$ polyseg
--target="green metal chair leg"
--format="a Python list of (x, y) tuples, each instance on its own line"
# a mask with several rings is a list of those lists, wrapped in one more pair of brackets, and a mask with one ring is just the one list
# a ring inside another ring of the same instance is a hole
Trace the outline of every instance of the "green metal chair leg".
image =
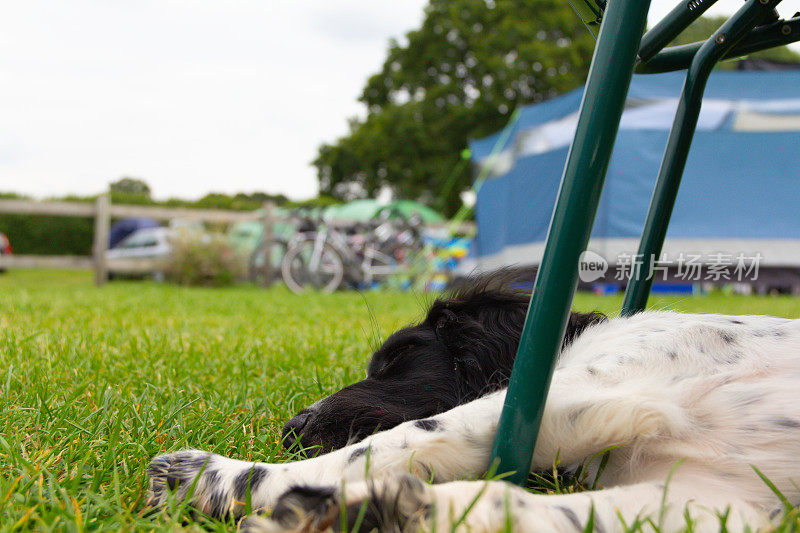
[(514, 473), (507, 479), (522, 484), (527, 478), (550, 381), (577, 283), (579, 256), (586, 248), (625, 102), (639, 45), (643, 34), (650, 2), (646, 0), (611, 0), (605, 12), (587, 83), (574, 142), (569, 154), (555, 211), (551, 222), (547, 244), (520, 342), (493, 450), (493, 456), (499, 458), (498, 473)]
[(775, 9), (780, 0), (750, 0), (732, 17), (699, 49), (690, 65), (656, 185), (640, 243), (623, 303), (622, 314), (628, 316), (641, 311), (645, 308), (653, 280), (653, 269), (660, 255), (698, 120), (704, 91), (709, 77), (715, 64), (721, 59), (760, 22)]

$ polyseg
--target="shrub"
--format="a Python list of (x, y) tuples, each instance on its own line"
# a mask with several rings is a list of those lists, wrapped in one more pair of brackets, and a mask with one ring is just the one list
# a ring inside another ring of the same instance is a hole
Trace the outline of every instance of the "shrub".
[(188, 231), (180, 231), (171, 239), (172, 251), (166, 264), (165, 273), (168, 280), (181, 285), (222, 286), (231, 284), (243, 277), (246, 271), (246, 260), (223, 235)]

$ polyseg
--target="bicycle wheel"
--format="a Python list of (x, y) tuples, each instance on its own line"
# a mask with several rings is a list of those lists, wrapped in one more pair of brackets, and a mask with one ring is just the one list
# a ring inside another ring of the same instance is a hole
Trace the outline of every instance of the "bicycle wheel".
[[(277, 239), (268, 244), (263, 241), (251, 255), (248, 266), (248, 271), (249, 279), (254, 283), (264, 286), (268, 285), (279, 278), (281, 269), (281, 262), (286, 253), (288, 246), (287, 242), (281, 239)], [(271, 274), (268, 280), (267, 267), (267, 261), (269, 261)]]
[(344, 264), (340, 254), (329, 243), (324, 243), (321, 250), (316, 250), (316, 239), (312, 238), (300, 241), (292, 245), (287, 251), (283, 258), (281, 265), (281, 271), (282, 279), (289, 289), (296, 293), (303, 293), (307, 288), (313, 287), (323, 292), (328, 293), (335, 291), (341, 284), (344, 276)]

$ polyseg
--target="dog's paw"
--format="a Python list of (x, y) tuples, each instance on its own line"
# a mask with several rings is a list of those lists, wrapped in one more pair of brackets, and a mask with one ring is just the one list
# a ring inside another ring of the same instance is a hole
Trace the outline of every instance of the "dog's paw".
[(212, 457), (210, 453), (193, 450), (187, 450), (178, 452), (156, 456), (151, 461), (148, 469), (149, 483), (148, 504), (157, 507), (163, 506), (171, 493), (180, 501), (184, 501), (192, 488), (197, 489), (197, 485), (206, 485), (200, 480), (199, 474), (208, 470)]
[[(172, 496), (177, 502), (186, 502), (192, 507), (210, 516), (222, 518), (239, 515), (244, 505), (244, 493), (239, 499), (237, 491), (242, 483), (240, 478), (244, 477), (245, 489), (249, 489), (251, 484), (258, 475), (252, 466), (249, 470), (230, 463), (240, 463), (210, 453), (194, 450), (187, 450), (157, 456), (151, 460), (148, 471), (149, 482), (148, 505), (162, 508)], [(236, 466), (245, 472), (244, 476), (237, 475)]]
[(413, 476), (399, 476), (399, 477), (348, 484), (340, 488), (328, 487), (297, 486), (284, 493), (278, 500), (269, 519), (258, 516), (245, 518), (240, 525), (240, 529), (252, 533), (291, 532), (352, 531), (365, 531), (398, 532), (418, 530), (430, 516), (430, 500), (428, 486)]

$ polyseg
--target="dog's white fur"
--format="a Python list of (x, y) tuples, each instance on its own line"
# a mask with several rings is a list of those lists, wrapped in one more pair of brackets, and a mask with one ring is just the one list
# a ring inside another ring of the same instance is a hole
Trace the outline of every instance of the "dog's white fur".
[[(596, 481), (603, 489), (564, 495), (535, 495), (501, 481), (458, 481), (485, 473), (505, 393), (497, 392), (434, 417), (428, 424), (408, 422), (325, 456), (282, 465), (257, 465), (197, 452), (179, 452), (154, 459), (152, 484), (159, 504), (166, 496), (163, 486), (166, 475), (182, 478), (177, 497), (187, 497), (187, 482), (201, 472), (191, 498), (196, 506), (207, 509), (222, 502), (226, 509), (240, 513), (243, 505), (234, 480), (244, 472), (262, 471), (251, 491), (252, 507), (271, 507), (287, 489), (298, 484), (344, 487), (348, 505), (382, 491), (398, 497), (409, 524), (446, 527), (478, 499), (459, 527), (466, 531), (498, 531), (510, 523), (518, 531), (573, 531), (583, 529), (592, 512), (597, 530), (621, 531), (638, 520), (650, 520), (664, 532), (686, 528), (688, 512), (696, 531), (718, 531), (723, 514), (731, 531), (765, 527), (782, 509), (782, 503), (752, 467), (761, 470), (795, 506), (800, 498), (800, 321), (758, 316), (691, 315), (668, 312), (647, 312), (628, 318), (618, 318), (590, 327), (562, 352), (554, 375), (531, 469), (550, 471), (556, 461), (570, 471), (584, 465), (591, 481), (598, 474), (598, 455), (610, 448), (609, 460)], [(248, 519), (247, 527), (269, 531), (286, 527), (265, 518)], [(401, 475), (408, 474), (436, 480), (434, 485), (411, 483)], [(364, 484), (366, 470), (372, 481)]]

